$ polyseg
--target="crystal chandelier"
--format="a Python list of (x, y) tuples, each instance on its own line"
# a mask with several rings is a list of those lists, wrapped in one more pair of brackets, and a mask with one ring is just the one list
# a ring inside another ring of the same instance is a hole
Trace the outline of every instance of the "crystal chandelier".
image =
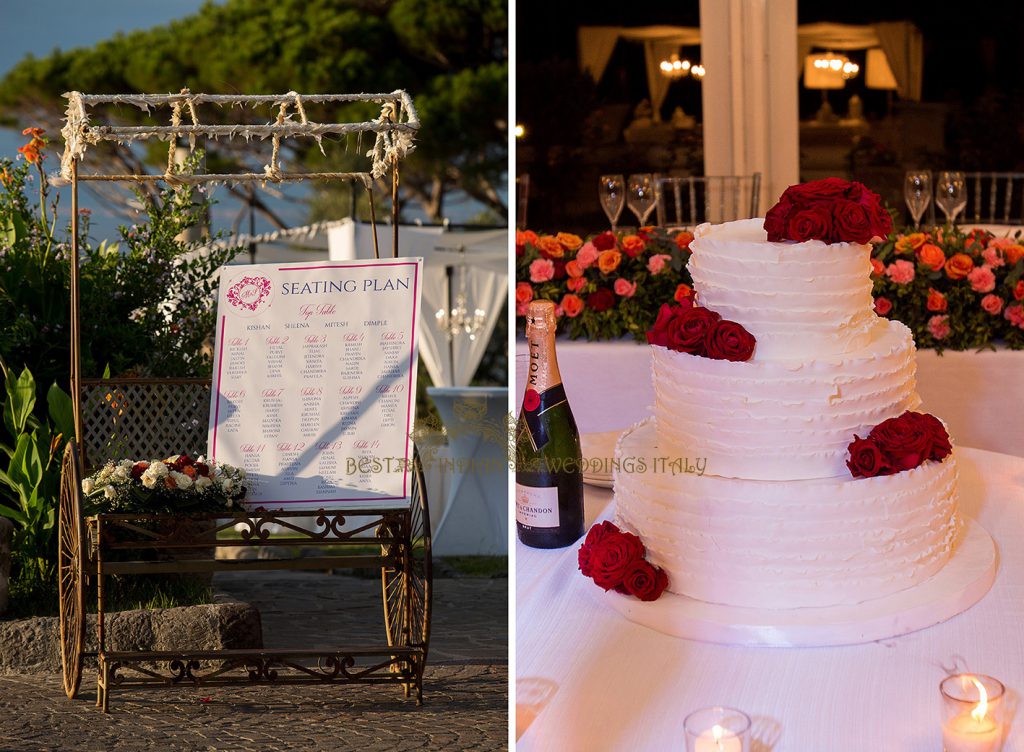
[(838, 55), (831, 52), (827, 52), (820, 55), (816, 56), (813, 62), (814, 68), (823, 71), (839, 74), (845, 81), (854, 78), (859, 72), (859, 65), (851, 61), (844, 55)]
[[(471, 312), (468, 308), (468, 300), (466, 290), (465, 266), (457, 267), (460, 280), (458, 292), (451, 304), (450, 309), (440, 308), (434, 314), (439, 328), (445, 333), (449, 341), (460, 335), (467, 335), (471, 341), (475, 340), (486, 321), (486, 311), (478, 307)], [(449, 286), (452, 281), (449, 276)]]

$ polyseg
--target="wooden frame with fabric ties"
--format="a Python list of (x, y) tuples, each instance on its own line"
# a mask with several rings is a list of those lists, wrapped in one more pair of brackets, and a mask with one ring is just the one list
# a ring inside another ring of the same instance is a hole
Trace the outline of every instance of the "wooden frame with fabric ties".
[[(362, 184), (367, 191), (376, 258), (380, 259), (372, 185), (390, 174), (392, 209), (392, 256), (398, 257), (399, 160), (410, 150), (420, 124), (410, 96), (401, 90), (386, 94), (205, 95), (183, 90), (178, 94), (90, 95), (68, 92), (67, 120), (62, 132), (66, 145), (57, 182), (71, 185), (72, 216), (71, 315), (71, 384), (75, 429), (63, 455), (60, 490), (58, 551), (60, 648), (65, 692), (70, 699), (77, 696), (85, 657), (98, 661), (97, 706), (107, 713), (113, 688), (173, 687), (246, 683), (275, 684), (353, 682), (398, 684), (422, 704), (422, 685), (430, 633), (432, 593), (431, 533), (423, 469), (413, 448), (409, 506), (309, 511), (259, 508), (235, 513), (175, 515), (143, 514), (83, 514), (85, 469), (133, 451), (160, 457), (184, 440), (202, 442), (206, 434), (188, 435), (187, 426), (207, 426), (211, 387), (209, 379), (82, 378), (79, 276), (78, 191), (80, 181), (185, 184), (293, 182), (311, 180), (342, 180)], [(330, 569), (349, 567), (381, 569), (386, 644), (355, 648), (111, 651), (106, 640), (105, 579), (113, 575), (200, 573), (281, 569)], [(185, 174), (175, 168), (176, 141), (184, 137), (194, 149), (196, 137), (272, 139), (273, 154), (263, 173)], [(369, 172), (287, 173), (278, 164), (280, 139), (373, 135)], [(163, 139), (171, 143), (164, 174), (86, 174), (79, 171), (88, 147), (104, 141), (127, 142)], [(132, 105), (147, 111), (170, 108), (171, 125), (114, 126), (90, 124), (89, 107)], [(306, 118), (306, 104), (379, 103), (380, 117), (364, 122), (313, 123)], [(276, 118), (268, 124), (203, 124), (198, 116), (202, 105), (276, 108)], [(215, 550), (224, 548), (293, 546), (314, 543), (319, 553), (313, 558), (216, 559)], [(86, 584), (95, 584), (97, 603), (96, 652), (86, 650)]]

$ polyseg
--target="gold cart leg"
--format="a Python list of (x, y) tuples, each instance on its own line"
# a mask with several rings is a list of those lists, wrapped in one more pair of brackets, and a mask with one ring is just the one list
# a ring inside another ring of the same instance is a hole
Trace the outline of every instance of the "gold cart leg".
[(103, 704), (103, 664), (101, 660), (97, 673), (96, 707), (97, 708), (101, 708)]
[(102, 698), (102, 711), (105, 715), (109, 713), (109, 690), (110, 666), (108, 662), (104, 659), (102, 670), (102, 681), (103, 685)]

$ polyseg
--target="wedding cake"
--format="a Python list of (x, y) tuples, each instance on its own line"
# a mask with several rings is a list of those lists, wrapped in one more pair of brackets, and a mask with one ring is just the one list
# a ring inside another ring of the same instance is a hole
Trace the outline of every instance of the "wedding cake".
[[(915, 413), (920, 401), (915, 389), (915, 347), (911, 331), (901, 323), (878, 317), (873, 310), (869, 230), (853, 232), (857, 242), (838, 242), (826, 232), (798, 228), (785, 235), (786, 216), (754, 219), (697, 227), (689, 265), (697, 308), (734, 324), (737, 334), (719, 347), (725, 354), (697, 354), (657, 343), (652, 345), (653, 415), (621, 437), (616, 452), (621, 468), (626, 458), (650, 458), (645, 472), (617, 472), (614, 483), (617, 527), (640, 537), (650, 564), (667, 575), (668, 591), (708, 603), (764, 609), (843, 606), (883, 598), (926, 581), (948, 562), (960, 539), (956, 461), (944, 429), (936, 419)], [(878, 466), (873, 430), (894, 427), (896, 452), (930, 432), (944, 437), (907, 465)], [(825, 237), (772, 242), (773, 221), (784, 223), (774, 237)], [(873, 445), (860, 461), (857, 442)], [(742, 348), (749, 338), (745, 360), (729, 354)], [(900, 432), (908, 420), (911, 425), (906, 441)], [(686, 330), (668, 337), (685, 342)]]

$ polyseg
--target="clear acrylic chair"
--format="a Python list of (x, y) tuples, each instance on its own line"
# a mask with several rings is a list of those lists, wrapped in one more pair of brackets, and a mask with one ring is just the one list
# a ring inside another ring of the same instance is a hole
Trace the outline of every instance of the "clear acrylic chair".
[(964, 172), (968, 198), (962, 222), (986, 224), (1024, 224), (1024, 172)]
[(761, 174), (755, 173), (750, 175), (732, 176), (698, 176), (682, 177), (656, 176), (656, 203), (658, 225), (665, 227), (693, 227), (704, 222), (718, 223), (740, 219), (757, 217)]

